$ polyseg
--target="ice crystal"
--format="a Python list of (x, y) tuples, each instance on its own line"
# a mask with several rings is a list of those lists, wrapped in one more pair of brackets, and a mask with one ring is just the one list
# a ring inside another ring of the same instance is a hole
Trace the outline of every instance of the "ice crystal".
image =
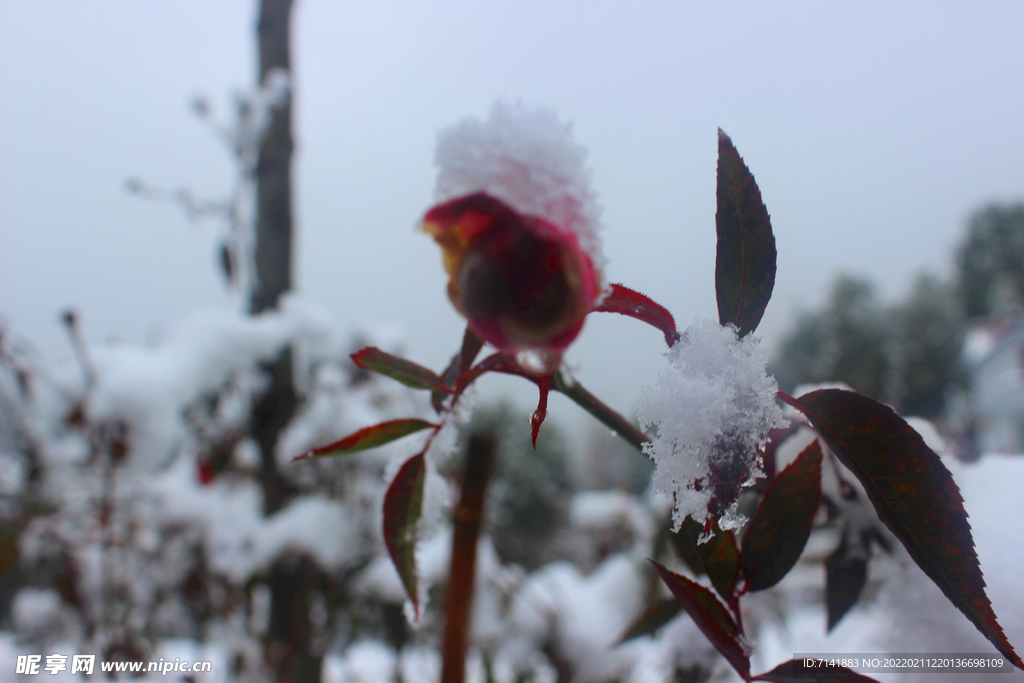
[(736, 511), (736, 502), (741, 487), (752, 483), (761, 473), (760, 452), (766, 442), (769, 429), (786, 423), (775, 399), (778, 384), (766, 373), (767, 353), (753, 336), (737, 339), (735, 329), (707, 320), (698, 320), (686, 330), (681, 339), (667, 354), (669, 368), (659, 374), (656, 384), (642, 391), (638, 411), (641, 427), (656, 427), (653, 441), (645, 446), (645, 452), (655, 460), (654, 486), (674, 499), (673, 523), (677, 529), (688, 514), (701, 523), (710, 515), (717, 518), (721, 527), (726, 529), (739, 527), (743, 521)]

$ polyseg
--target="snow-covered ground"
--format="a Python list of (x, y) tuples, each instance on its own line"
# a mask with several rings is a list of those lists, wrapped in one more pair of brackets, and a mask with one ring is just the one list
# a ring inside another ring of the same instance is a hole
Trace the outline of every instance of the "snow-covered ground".
[[(509, 621), (504, 627), (478, 613), (478, 637), (501, 641), (494, 669), (497, 680), (512, 680), (512, 660), (534, 649), (553, 627), (567, 657), (592, 664), (577, 670), (581, 680), (604, 680), (606, 676), (643, 683), (663, 682), (667, 664), (686, 658), (687, 647), (694, 662), (713, 662), (714, 655), (685, 615), (657, 634), (614, 649), (610, 646), (638, 609), (639, 558), (623, 554), (612, 556), (586, 577), (566, 562), (545, 567), (518, 584)], [(774, 590), (748, 597), (751, 612), (763, 619), (754, 641), (753, 672), (765, 671), (798, 653), (994, 653), (992, 647), (903, 553), (893, 558), (875, 557), (869, 584), (883, 575), (877, 591), (854, 609), (826, 636), (823, 603), (806, 598), (823, 585), (823, 571), (795, 571)], [(1024, 456), (989, 455), (972, 464), (949, 463), (964, 496), (993, 606), (1011, 642), (1024, 644), (1024, 591), (1020, 584), (1020, 568), (1024, 562), (1024, 545), (1018, 533), (1024, 514), (1024, 498), (1017, 492), (1024, 477)], [(351, 683), (387, 680), (399, 669), (405, 682), (437, 681), (440, 663), (436, 650), (416, 645), (397, 652), (380, 641), (362, 640), (349, 645), (344, 652), (329, 652), (324, 659), (324, 683)], [(188, 640), (168, 640), (159, 645), (156, 657), (213, 660), (213, 674), (198, 677), (198, 681), (228, 681), (224, 645), (214, 642), (204, 646)], [(594, 494), (585, 494), (576, 507), (579, 526), (632, 518), (634, 528), (648, 523), (621, 495), (612, 493), (608, 509), (621, 508), (623, 514), (585, 514), (585, 510), (602, 508)], [(19, 623), (30, 629), (33, 621), (45, 622), (47, 613), (59, 608), (45, 590), (20, 594), (16, 607)], [(36, 654), (12, 633), (0, 634), (0, 670), (5, 681), (14, 672), (17, 654)], [(880, 681), (976, 681), (976, 674), (871, 674)], [(446, 533), (427, 547), (425, 573), (436, 574), (445, 564)], [(481, 572), (494, 575), (499, 571), (492, 551), (485, 549)], [(539, 664), (535, 681), (553, 680), (554, 670), (547, 663)], [(469, 681), (483, 681), (479, 655), (473, 655)], [(48, 651), (72, 654), (79, 652), (73, 643), (55, 644)], [(385, 576), (389, 567), (382, 565), (368, 571), (366, 589), (370, 591), (371, 575)], [(985, 674), (984, 681), (1012, 680), (1020, 674)], [(729, 669), (717, 662), (718, 675), (730, 679)], [(50, 680), (79, 680), (63, 672)], [(378, 590), (397, 592), (396, 582)], [(484, 589), (483, 600), (495, 607)], [(778, 613), (779, 619), (763, 618)]]
[[(163, 340), (148, 346), (112, 345), (92, 350), (92, 380), (77, 371), (51, 371), (20, 355), (16, 362), (31, 375), (34, 389), (26, 399), (14, 371), (0, 375), (7, 438), (0, 449), (0, 492), (12, 511), (28, 483), (26, 443), (33, 442), (51, 510), (25, 515), (19, 545), (22, 562), (34, 562), (57, 546), (77, 568), (71, 592), (41, 582), (18, 589), (10, 609), (15, 632), (0, 633), (0, 681), (12, 678), (19, 654), (95, 654), (96, 639), (82, 624), (99, 620), (110, 585), (122, 588), (124, 621), (140, 633), (180, 633), (153, 638), (151, 659), (211, 660), (214, 670), (195, 679), (207, 683), (232, 680), (228, 663), (242, 657), (260, 669), (269, 602), (263, 572), (280, 557), (301, 556), (332, 577), (351, 572), (344, 584), (348, 600), (400, 606), (405, 595), (380, 539), (381, 498), (389, 476), (417, 447), (416, 437), (350, 458), (291, 465), (291, 457), (369, 424), (397, 417), (429, 416), (426, 399), (385, 378), (354, 381), (346, 361), (354, 341), (315, 306), (295, 296), (278, 312), (257, 317), (202, 312), (186, 319)], [(576, 681), (654, 683), (672, 680), (672, 670), (700, 665), (721, 681), (736, 678), (689, 618), (682, 614), (655, 635), (614, 644), (659, 587), (647, 562), (658, 527), (667, 522), (671, 507), (663, 496), (606, 491), (577, 493), (568, 506), (567, 537), (594, 547), (614, 541), (590, 566), (563, 558), (531, 571), (502, 563), (488, 537), (481, 539), (469, 681), (483, 681), (485, 666), (499, 683), (530, 672), (534, 682), (555, 681), (557, 665), (573, 669)], [(825, 575), (820, 563), (802, 563), (774, 589), (744, 597), (755, 672), (763, 672), (799, 653), (993, 653), (993, 648), (899, 549), (891, 558), (880, 554), (872, 560), (866, 597), (826, 636), (822, 591)], [(970, 465), (945, 459), (962, 491), (993, 606), (1012, 644), (1024, 645), (1024, 592), (1021, 588), (1024, 457), (989, 455)], [(245, 439), (233, 444), (227, 475), (203, 482), (195, 467), (212, 441), (240, 428), (260, 385), (258, 367), (287, 343), (294, 349), (297, 385), (306, 400), (278, 442), (277, 461), (302, 495), (275, 515), (264, 515), (253, 444)], [(428, 614), (398, 652), (379, 638), (341, 629), (324, 636), (324, 683), (396, 680), (427, 683), (438, 678), (438, 614)], [(428, 527), (418, 551), (423, 586), (440, 585), (446, 578), (450, 532), (443, 509), (454, 493), (434, 462), (427, 473)], [(205, 640), (179, 635), (198, 621), (180, 604), (187, 573), (199, 565), (222, 612), (204, 622)], [(125, 441), (114, 487), (103, 491), (105, 459), (117, 438)], [(945, 450), (929, 424), (911, 421), (937, 453)], [(823, 556), (835, 540), (812, 535), (808, 553)], [(86, 428), (68, 418), (82, 402)], [(974, 676), (928, 676), (920, 680), (974, 680)], [(379, 332), (376, 344), (394, 349), (393, 340)], [(104, 551), (118, 561), (102, 573)], [(110, 504), (113, 522), (97, 512)], [(914, 680), (877, 674), (878, 680)], [(50, 678), (74, 680), (66, 671)]]

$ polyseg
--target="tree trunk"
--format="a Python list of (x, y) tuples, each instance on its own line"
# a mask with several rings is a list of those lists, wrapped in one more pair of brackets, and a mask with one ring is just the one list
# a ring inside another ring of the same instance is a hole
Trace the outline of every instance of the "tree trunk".
[[(291, 245), (292, 241), (291, 168), (293, 145), (291, 126), (291, 98), (290, 93), (281, 105), (272, 109), (271, 120), (260, 148), (256, 171), (256, 200), (257, 204), (255, 254), (256, 274), (250, 301), (250, 312), (255, 315), (276, 307), (282, 294), (291, 288)], [(277, 359), (265, 367), (271, 385), (253, 409), (253, 435), (261, 451), (261, 480), (264, 496), (264, 512), (268, 515), (275, 513), (284, 505), (290, 493), (277, 465), (274, 451), (279, 434), (293, 416), (298, 402), (293, 383), (290, 349), (285, 349)], [(268, 74), (275, 69), (284, 69), (290, 74), (290, 15), (292, 0), (261, 0), (258, 24), (260, 84), (265, 84)]]
[[(256, 276), (250, 302), (250, 312), (257, 314), (276, 307), (280, 296), (291, 288), (291, 249), (292, 239), (291, 164), (294, 145), (291, 127), (292, 100), (290, 94), (282, 105), (273, 109), (271, 121), (261, 146), (256, 171), (257, 193), (257, 208), (255, 256)], [(291, 0), (262, 0), (258, 24), (259, 46), (259, 80), (264, 85), (268, 74), (275, 69), (284, 69), (290, 76), (290, 20)]]
[[(271, 110), (271, 120), (260, 148), (256, 171), (256, 198), (255, 275), (249, 308), (253, 315), (276, 308), (282, 295), (292, 287), (292, 224), (291, 165), (294, 145), (291, 119), (291, 87), (285, 101)], [(271, 618), (265, 652), (267, 663), (280, 683), (320, 683), (322, 656), (311, 650), (310, 595), (316, 569), (307, 561), (279, 558), (272, 568), (268, 580), (271, 597)], [(261, 451), (261, 484), (264, 495), (264, 513), (269, 516), (280, 510), (293, 493), (276, 462), (275, 449), (280, 433), (294, 415), (298, 402), (294, 386), (291, 349), (286, 348), (275, 361), (264, 366), (271, 384), (253, 407), (251, 432)], [(258, 24), (259, 50), (259, 81), (265, 85), (272, 70), (283, 69), (291, 76), (290, 53), (290, 20), (292, 0), (261, 0)]]

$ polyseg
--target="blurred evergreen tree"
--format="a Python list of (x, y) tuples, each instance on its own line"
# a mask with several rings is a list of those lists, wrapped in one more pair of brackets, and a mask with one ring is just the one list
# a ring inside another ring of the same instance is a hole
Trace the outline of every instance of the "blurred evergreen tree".
[(823, 310), (801, 314), (793, 332), (786, 337), (771, 369), (779, 382), (780, 388), (790, 391), (799, 384), (835, 381), (844, 382), (856, 391), (884, 400), (889, 363), (887, 347), (891, 332), (886, 313), (875, 297), (873, 286), (865, 279), (844, 275), (837, 279)]
[(548, 544), (556, 530), (565, 524), (573, 488), (569, 471), (567, 446), (556, 425), (548, 420), (539, 434), (536, 451), (532, 446), (527, 417), (510, 403), (504, 401), (474, 408), (470, 426), (462, 431), (462, 436), (473, 433), (491, 433), (497, 438), (498, 451), (485, 520), (496, 550), (503, 561), (519, 564), (529, 571), (551, 559)]
[(976, 212), (969, 221), (967, 237), (957, 251), (956, 260), (958, 271), (958, 292), (966, 317), (971, 318), (1004, 315), (1019, 309), (1024, 301), (1024, 203), (1013, 205), (990, 205)]
[(953, 286), (932, 275), (922, 275), (918, 279), (908, 300), (893, 307), (890, 314), (893, 323), (892, 356), (892, 368), (888, 397), (901, 414), (933, 418), (943, 414), (950, 387), (960, 379), (959, 357), (963, 346), (964, 327), (963, 320), (957, 305)]
[(892, 405), (900, 414), (936, 418), (943, 414), (948, 389), (958, 375), (958, 359), (963, 341), (963, 325), (953, 288), (934, 276), (921, 275), (906, 301), (887, 307), (878, 302), (871, 283), (855, 277), (842, 276), (836, 281), (829, 299), (823, 309), (801, 315), (792, 334), (786, 337), (771, 367), (782, 389), (790, 392), (799, 384), (836, 381), (845, 383), (855, 390)]

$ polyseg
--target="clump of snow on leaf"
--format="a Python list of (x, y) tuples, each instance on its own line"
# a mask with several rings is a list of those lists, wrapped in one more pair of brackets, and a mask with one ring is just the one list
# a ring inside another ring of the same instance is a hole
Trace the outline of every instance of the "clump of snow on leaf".
[(598, 235), (600, 210), (590, 186), (590, 174), (585, 164), (586, 151), (571, 138), (571, 124), (559, 120), (554, 111), (544, 108), (531, 108), (522, 103), (510, 104), (498, 102), (493, 106), (486, 120), (466, 119), (442, 131), (439, 136), (434, 160), (439, 169), (435, 193), (438, 201), (443, 202), (480, 191), (504, 202), (520, 213), (540, 217), (555, 225), (572, 231), (598, 271), (603, 271), (604, 262)]
[[(766, 373), (767, 353), (752, 335), (737, 340), (735, 328), (722, 326), (711, 320), (699, 320), (692, 324), (668, 353), (669, 367), (660, 374), (655, 385), (642, 390), (638, 411), (641, 428), (657, 427), (653, 440), (643, 448), (656, 462), (654, 481), (656, 489), (674, 498), (673, 522), (677, 529), (688, 514), (701, 523), (706, 519), (713, 492), (710, 482), (713, 468), (748, 473), (747, 484), (752, 483), (761, 473), (760, 452), (766, 442), (769, 429), (786, 424), (776, 400), (777, 382)], [(718, 524), (724, 529), (737, 528), (744, 521), (736, 512), (735, 502)], [(742, 462), (723, 462), (727, 458), (741, 458)], [(721, 448), (724, 440), (729, 440), (729, 448)]]

